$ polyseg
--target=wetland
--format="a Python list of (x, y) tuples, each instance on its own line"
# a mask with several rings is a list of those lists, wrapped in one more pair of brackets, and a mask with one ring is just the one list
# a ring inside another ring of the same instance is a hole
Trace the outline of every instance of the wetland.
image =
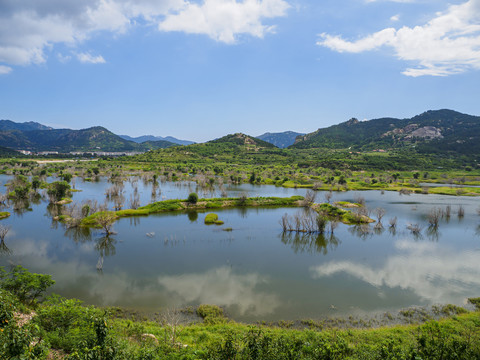
[[(372, 190), (368, 191), (316, 191), (316, 203), (331, 202), (363, 203), (370, 217), (377, 220), (373, 224), (349, 225), (338, 222), (332, 230), (323, 233), (283, 232), (280, 222), (285, 214), (293, 218), (311, 210), (300, 207), (239, 207), (214, 209), (223, 225), (206, 225), (204, 221), (211, 209), (162, 213), (139, 217), (121, 217), (113, 225), (114, 234), (107, 236), (99, 229), (67, 226), (55, 218), (55, 212), (44, 195), (22, 209), (8, 200), (2, 210), (12, 213), (0, 223), (10, 229), (1, 245), (0, 266), (21, 264), (33, 272), (51, 274), (56, 283), (50, 290), (66, 297), (78, 298), (88, 304), (103, 306), (117, 306), (150, 312), (168, 308), (214, 304), (223, 308), (230, 318), (243, 322), (316, 319), (332, 316), (361, 316), (396, 311), (408, 307), (450, 303), (463, 306), (468, 298), (480, 294), (480, 217), (478, 213), (478, 198), (472, 197)], [(306, 196), (308, 189), (277, 187), (272, 185), (230, 184), (200, 188), (195, 182), (145, 181), (140, 177), (131, 177), (126, 180), (120, 191), (126, 209), (134, 202), (138, 207), (165, 200), (186, 199), (193, 192), (206, 199), (224, 197), (279, 197)], [(71, 204), (54, 206), (79, 206), (87, 201), (95, 201), (106, 209), (114, 211), (119, 201), (108, 195), (113, 185), (106, 177), (99, 177), (96, 182), (75, 178)], [(434, 209), (442, 212), (436, 226), (431, 226), (431, 214)], [(13, 179), (11, 175), (1, 175), (0, 184), (4, 185)], [(383, 208), (382, 226), (378, 226), (378, 210)], [(59, 180), (51, 177), (47, 182)]]

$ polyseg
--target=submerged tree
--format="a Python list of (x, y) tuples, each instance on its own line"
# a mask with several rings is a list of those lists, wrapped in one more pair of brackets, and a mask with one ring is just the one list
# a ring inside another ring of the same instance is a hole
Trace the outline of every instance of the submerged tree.
[(114, 233), (111, 229), (117, 217), (115, 213), (111, 211), (104, 211), (99, 213), (96, 217), (96, 221), (99, 226), (102, 227), (106, 235), (107, 236), (108, 236)]
[(55, 181), (49, 185), (47, 192), (50, 198), (50, 202), (57, 202), (61, 200), (66, 197), (71, 187), (70, 186), (66, 181)]
[(443, 213), (441, 209), (436, 207), (432, 209), (431, 210), (428, 216), (428, 218), (429, 226), (432, 228), (437, 229), (439, 225), (440, 218), (441, 218)]

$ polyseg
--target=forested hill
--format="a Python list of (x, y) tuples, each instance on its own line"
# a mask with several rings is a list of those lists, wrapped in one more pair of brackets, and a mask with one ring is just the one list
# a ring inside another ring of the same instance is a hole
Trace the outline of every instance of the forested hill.
[(240, 133), (232, 134), (204, 143), (194, 144), (186, 146), (155, 150), (135, 157), (134, 159), (140, 161), (164, 161), (168, 162), (187, 161), (193, 162), (218, 161), (232, 163), (243, 162), (241, 163), (250, 162), (253, 164), (268, 163), (273, 163), (288, 156), (285, 152), (269, 143), (254, 137)]
[(0, 120), (0, 131), (18, 130), (21, 131), (43, 130), (52, 130), (53, 128), (46, 126), (36, 122), (29, 122), (19, 123), (9, 120)]
[(382, 118), (365, 121), (360, 121), (354, 118), (343, 123), (326, 128), (319, 129), (312, 133), (297, 137), (295, 144), (290, 147), (300, 149), (319, 148), (363, 150), (387, 150), (403, 148), (415, 148), (418, 153), (455, 153), (467, 155), (474, 153), (480, 153), (480, 117), (464, 114), (450, 110), (439, 110), (435, 111), (428, 111), (409, 119)]
[(16, 149), (36, 151), (56, 151), (60, 152), (81, 151), (105, 151), (109, 152), (122, 151), (144, 151), (161, 147), (173, 146), (174, 144), (165, 141), (161, 141), (139, 144), (123, 139), (103, 127), (97, 126), (80, 130), (62, 129), (34, 130), (23, 131), (18, 129), (0, 131), (0, 146)]
[(162, 136), (145, 135), (137, 137), (133, 137), (126, 135), (118, 135), (122, 138), (126, 140), (133, 141), (137, 143), (153, 142), (160, 141), (166, 141), (174, 144), (183, 145), (190, 145), (195, 143), (195, 142), (187, 140), (182, 140), (171, 136), (161, 137)]

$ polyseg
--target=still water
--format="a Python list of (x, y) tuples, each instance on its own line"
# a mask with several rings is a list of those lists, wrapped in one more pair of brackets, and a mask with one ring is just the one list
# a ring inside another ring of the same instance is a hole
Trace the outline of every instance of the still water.
[[(5, 248), (0, 257), (0, 265), (20, 264), (34, 272), (51, 274), (56, 283), (52, 291), (67, 297), (76, 297), (89, 304), (125, 306), (148, 311), (158, 311), (165, 307), (195, 305), (204, 303), (222, 305), (231, 317), (238, 321), (312, 319), (328, 316), (360, 315), (383, 311), (395, 311), (408, 306), (441, 303), (464, 304), (466, 297), (480, 297), (480, 217), (477, 212), (480, 202), (477, 198), (414, 194), (404, 195), (394, 192), (369, 191), (334, 193), (332, 201), (352, 201), (359, 196), (364, 197), (368, 209), (385, 208), (384, 231), (374, 231), (372, 224), (368, 229), (340, 224), (333, 234), (324, 236), (283, 234), (279, 221), (285, 213), (292, 214), (305, 210), (292, 208), (228, 209), (215, 211), (226, 224), (220, 226), (203, 224), (206, 213), (177, 213), (119, 220), (114, 224), (115, 235), (105, 239), (100, 230), (84, 231), (68, 230), (51, 219), (45, 201), (30, 205), (31, 210), (15, 213), (11, 208), (12, 215), (0, 223), (11, 228), (5, 239)], [(197, 191), (201, 197), (221, 197), (221, 190), (202, 192), (192, 183), (159, 183), (152, 196), (152, 184), (137, 181), (142, 206), (156, 199), (186, 198), (190, 192)], [(306, 190), (246, 185), (224, 187), (222, 191), (232, 197), (246, 192), (250, 196), (281, 196), (304, 195)], [(92, 198), (103, 204), (106, 190), (111, 184), (105, 179), (95, 182), (83, 182), (77, 178), (75, 185), (74, 202)], [(442, 219), (437, 232), (429, 231), (427, 216), (433, 207), (445, 209), (448, 204), (452, 210), (450, 220)], [(406, 228), (410, 224), (419, 224), (422, 228), (420, 236), (415, 236)], [(124, 189), (127, 207), (133, 185), (127, 182)], [(389, 231), (389, 218), (398, 218), (396, 231)], [(463, 219), (456, 215), (460, 205), (466, 210)], [(317, 192), (317, 202), (324, 201), (323, 192)], [(0, 184), (6, 183), (9, 178), (2, 176)]]

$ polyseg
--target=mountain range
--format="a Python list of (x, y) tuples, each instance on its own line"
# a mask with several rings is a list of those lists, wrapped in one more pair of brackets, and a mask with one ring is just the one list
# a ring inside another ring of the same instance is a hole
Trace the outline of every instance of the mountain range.
[(35, 122), (22, 123), (18, 123), (8, 120), (0, 120), (0, 146), (17, 150), (24, 150), (36, 152), (47, 151), (54, 151), (62, 153), (75, 152), (97, 151), (112, 152), (142, 152), (154, 149), (176, 146), (176, 144), (163, 140), (155, 141), (148, 141), (141, 144), (123, 139), (117, 135), (102, 127), (98, 126), (80, 130), (62, 129), (54, 129)]
[(158, 136), (149, 135), (145, 135), (137, 137), (133, 137), (126, 135), (118, 135), (122, 138), (126, 140), (133, 141), (137, 143), (140, 143), (156, 141), (167, 141), (175, 144), (182, 145), (190, 145), (195, 143), (195, 142), (187, 140), (181, 140), (171, 136), (164, 137)]
[[(292, 151), (307, 151), (311, 149), (322, 149), (345, 150), (351, 152), (405, 150), (421, 154), (434, 154), (450, 157), (460, 155), (476, 159), (480, 153), (480, 117), (461, 113), (451, 110), (444, 109), (434, 111), (430, 110), (408, 119), (384, 118), (363, 121), (353, 118), (345, 122), (325, 128), (321, 128), (309, 134), (301, 134), (289, 131), (281, 133), (266, 133), (256, 138), (248, 135), (237, 133), (201, 144), (190, 144), (178, 149), (178, 142), (189, 143), (189, 141), (176, 139), (171, 137), (164, 138), (148, 135), (136, 138), (125, 136), (121, 137), (100, 126), (80, 130), (56, 129), (34, 122), (18, 123), (8, 120), (0, 120), (0, 147), (20, 150), (69, 152), (74, 151), (118, 151), (143, 152), (154, 149), (176, 148), (164, 151), (168, 158), (178, 158), (182, 155), (192, 159), (206, 157), (215, 160), (226, 154), (238, 155), (268, 163), (270, 155), (286, 159)], [(163, 140), (168, 138), (177, 142)]]
[(294, 144), (289, 148), (296, 149), (322, 148), (337, 149), (347, 149), (364, 151), (375, 150), (386, 150), (406, 148), (413, 148), (420, 153), (455, 153), (467, 155), (480, 153), (480, 117), (464, 114), (452, 110), (444, 109), (433, 111), (428, 111), (408, 119), (382, 118), (364, 121), (353, 118), (343, 123), (326, 128), (321, 128), (314, 132), (297, 137)]
[(286, 148), (293, 144), (298, 136), (304, 135), (303, 133), (299, 133), (291, 131), (287, 131), (283, 132), (277, 133), (272, 133), (268, 132), (256, 137), (259, 139), (263, 140), (272, 144), (280, 148)]

